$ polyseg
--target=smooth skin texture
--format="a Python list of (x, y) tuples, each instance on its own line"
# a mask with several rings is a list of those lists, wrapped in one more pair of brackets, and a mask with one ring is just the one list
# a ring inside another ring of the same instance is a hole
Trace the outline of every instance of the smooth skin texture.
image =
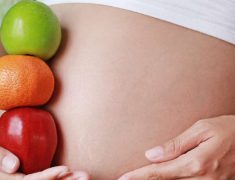
[(59, 146), (61, 147), (57, 154), (57, 164), (67, 164), (72, 168), (80, 168), (89, 172), (95, 180), (116, 179), (126, 172), (151, 164), (144, 156), (145, 151), (157, 145), (165, 142), (175, 137), (190, 127), (200, 119), (235, 113), (235, 89), (234, 85), (235, 51), (234, 46), (212, 37), (202, 34), (152, 18), (120, 9), (102, 6), (90, 5), (57, 5), (53, 7), (59, 18), (64, 29), (64, 36), (62, 50), (51, 64), (57, 78), (57, 92), (48, 107), (57, 116), (62, 142)]
[(235, 116), (222, 116), (198, 121), (191, 127), (175, 138), (146, 152), (146, 156), (153, 164), (146, 166), (123, 175), (119, 180), (135, 180), (160, 179), (168, 180), (181, 179), (194, 180), (233, 180), (235, 177), (235, 142), (234, 138), (235, 134)]
[(54, 165), (67, 165), (73, 170), (81, 169), (89, 172), (92, 178), (96, 180), (113, 180), (117, 179), (126, 172), (152, 164), (144, 155), (145, 151), (157, 145), (162, 144), (182, 133), (200, 119), (209, 118), (224, 115), (235, 114), (235, 88), (234, 84), (235, 72), (235, 46), (212, 37), (143, 15), (111, 7), (85, 4), (53, 5), (53, 10), (58, 16), (61, 22), (63, 30), (63, 41), (59, 52), (51, 63), (56, 79), (56, 91), (53, 100), (48, 104), (48, 108), (57, 119), (59, 130), (59, 146)]

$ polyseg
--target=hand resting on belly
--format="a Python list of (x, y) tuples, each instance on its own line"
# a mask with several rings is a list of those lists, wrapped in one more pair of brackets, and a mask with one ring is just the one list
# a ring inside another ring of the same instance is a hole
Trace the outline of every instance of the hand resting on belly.
[(143, 155), (146, 150), (156, 145), (164, 142), (174, 137), (200, 119), (225, 114), (233, 114), (235, 105), (234, 68), (235, 51), (233, 46), (211, 37), (162, 21), (135, 13), (110, 7), (84, 4), (53, 5), (54, 10), (60, 18), (63, 29), (63, 43), (58, 54), (51, 63), (52, 68), (56, 75), (57, 82), (55, 95), (49, 104), (47, 108), (51, 110), (56, 118), (60, 137), (60, 141), (54, 165), (67, 165), (73, 170), (87, 170), (95, 180), (116, 179), (125, 172), (150, 164)]
[(174, 137), (200, 119), (226, 114), (234, 114), (235, 88), (233, 84), (235, 61), (234, 63), (235, 53), (233, 46), (211, 37), (162, 21), (135, 13), (105, 6), (80, 4), (76, 5), (57, 5), (53, 7), (59, 17), (64, 28), (64, 42), (60, 52), (51, 63), (57, 78), (57, 92), (48, 107), (54, 114), (58, 121), (58, 127), (60, 127), (61, 141), (55, 163), (68, 165), (74, 169), (83, 169), (88, 171), (94, 179), (115, 179), (125, 172), (150, 164), (143, 155), (146, 150)]

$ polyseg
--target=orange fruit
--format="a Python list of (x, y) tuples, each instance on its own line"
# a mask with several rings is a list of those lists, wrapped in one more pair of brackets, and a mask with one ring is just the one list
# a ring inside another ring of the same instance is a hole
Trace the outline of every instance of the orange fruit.
[(7, 110), (15, 107), (24, 106), (36, 106), (46, 104), (49, 100), (53, 93), (54, 87), (54, 77), (52, 72), (49, 67), (44, 61), (39, 58), (31, 56), (19, 55), (7, 55), (0, 58), (0, 109)]

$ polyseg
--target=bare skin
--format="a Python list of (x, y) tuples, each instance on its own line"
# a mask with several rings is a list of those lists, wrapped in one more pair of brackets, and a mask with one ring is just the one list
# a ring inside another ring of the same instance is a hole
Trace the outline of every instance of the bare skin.
[(151, 179), (164, 180), (173, 180), (177, 179), (188, 180), (235, 180), (235, 142), (234, 138), (235, 134), (235, 115), (228, 115), (226, 116), (220, 116), (213, 118), (199, 120), (193, 125), (178, 136), (161, 145), (146, 151), (145, 156), (152, 164), (132, 171), (123, 175), (123, 176), (117, 180), (147, 180)]
[(57, 55), (50, 63), (57, 79), (57, 87), (52, 101), (48, 105), (48, 109), (56, 116), (60, 137), (60, 143), (54, 164), (58, 165), (62, 164), (68, 166), (73, 170), (81, 169), (88, 171), (95, 180), (116, 179), (124, 173), (151, 163), (142, 154), (148, 149), (171, 139), (188, 128), (199, 119), (235, 113), (235, 87), (234, 83), (235, 73), (235, 46), (212, 37), (156, 19), (132, 12), (105, 6), (81, 4), (60, 4), (52, 7), (60, 19), (63, 29), (63, 43)]

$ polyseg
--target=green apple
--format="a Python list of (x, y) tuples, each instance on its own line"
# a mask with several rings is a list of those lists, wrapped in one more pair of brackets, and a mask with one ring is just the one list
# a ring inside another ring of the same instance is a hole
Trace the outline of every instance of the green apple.
[(9, 9), (11, 9), (9, 8), (15, 4), (15, 3), (19, 1), (20, 0), (0, 0), (0, 27), (1, 25), (2, 19), (5, 14), (8, 10)]
[(4, 17), (1, 28), (0, 33), (1, 40), (4, 48), (8, 54), (24, 54), (33, 55), (41, 58), (47, 60), (51, 58), (56, 52), (60, 44), (61, 38), (61, 29), (60, 24), (58, 19), (51, 9), (46, 5), (40, 2), (33, 0), (21, 0), (12, 7), (9, 10)]

